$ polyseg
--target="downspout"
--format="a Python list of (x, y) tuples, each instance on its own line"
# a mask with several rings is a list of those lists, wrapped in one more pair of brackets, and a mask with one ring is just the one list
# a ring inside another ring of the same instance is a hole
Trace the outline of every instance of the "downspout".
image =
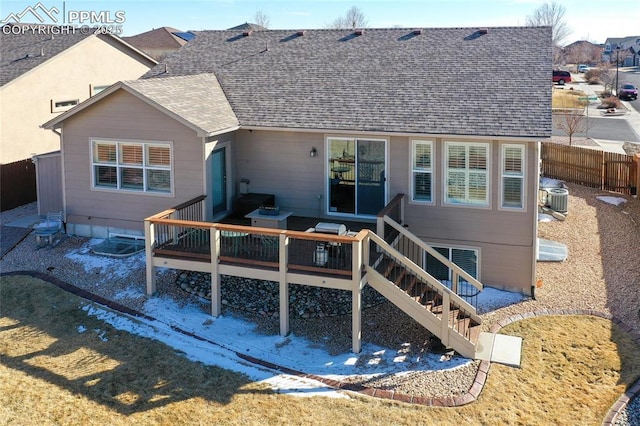
[(535, 191), (532, 195), (532, 200), (534, 212), (533, 217), (534, 222), (533, 225), (533, 233), (532, 240), (533, 248), (532, 271), (531, 296), (533, 300), (536, 300), (535, 292), (537, 284), (536, 273), (536, 268), (538, 256), (538, 220), (538, 204), (540, 180), (541, 160), (541, 142), (537, 141), (535, 144), (536, 153), (535, 158), (536, 158), (535, 186)]

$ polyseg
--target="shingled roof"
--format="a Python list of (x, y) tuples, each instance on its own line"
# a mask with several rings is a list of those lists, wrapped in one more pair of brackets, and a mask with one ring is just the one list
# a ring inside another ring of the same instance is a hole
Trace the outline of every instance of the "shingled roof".
[(193, 75), (168, 77), (163, 79), (153, 79), (122, 81), (115, 84), (64, 113), (43, 124), (42, 128), (58, 128), (63, 121), (78, 112), (98, 102), (102, 99), (121, 89), (135, 96), (194, 130), (201, 136), (208, 136), (238, 129), (239, 123), (221, 88), (215, 75), (210, 74)]
[(457, 28), (335, 30), (271, 30), (246, 33), (235, 31), (196, 31), (196, 38), (142, 78), (208, 73), (216, 75), (241, 125), (249, 127), (262, 127), (491, 136), (551, 137), (551, 29), (547, 27), (502, 27), (485, 29)]
[[(36, 67), (93, 34), (74, 31), (70, 26), (68, 30), (61, 30), (60, 34), (56, 34), (34, 31), (22, 31), (18, 35), (4, 30), (0, 32), (0, 86), (3, 86), (23, 74)], [(15, 24), (6, 24), (7, 28)], [(37, 27), (45, 27), (43, 24)]]

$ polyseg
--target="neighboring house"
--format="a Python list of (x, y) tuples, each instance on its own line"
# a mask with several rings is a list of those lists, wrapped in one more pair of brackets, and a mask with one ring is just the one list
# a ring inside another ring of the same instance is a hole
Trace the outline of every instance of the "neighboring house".
[(640, 66), (640, 35), (635, 36), (629, 36), (621, 38), (607, 38), (605, 42), (604, 49), (602, 56), (602, 61), (607, 62), (614, 63), (618, 61), (622, 67)]
[[(105, 237), (111, 232), (143, 234), (144, 218), (203, 194), (207, 196), (206, 220), (215, 221), (229, 215), (241, 181), (249, 180), (252, 192), (275, 194), (278, 206), (299, 216), (320, 217), (329, 220), (374, 220), (376, 214), (398, 193), (406, 194), (404, 217), (409, 230), (488, 285), (530, 294), (535, 283), (539, 165), (539, 142), (551, 137), (551, 28), (510, 27), (481, 29), (469, 28), (332, 30), (200, 31), (196, 38), (138, 80), (121, 82), (43, 125), (62, 134), (66, 229), (77, 235)], [(356, 183), (345, 192), (341, 180)]]
[(244, 32), (253, 31), (261, 31), (266, 30), (268, 29), (258, 24), (250, 23), (246, 22), (246, 23), (235, 26), (228, 29), (230, 31), (246, 31)]
[(571, 43), (563, 48), (564, 63), (575, 64), (584, 64), (595, 65), (601, 61), (602, 55), (604, 49), (603, 45), (594, 44), (586, 40), (582, 40)]
[[(28, 159), (35, 155), (46, 153), (60, 149), (60, 140), (57, 135), (40, 128), (41, 124), (80, 103), (120, 80), (139, 78), (158, 62), (114, 36), (85, 33), (71, 27), (56, 27), (40, 25), (36, 31), (22, 30), (22, 24), (8, 24), (0, 35), (0, 114), (2, 126), (0, 134), (0, 163), (4, 165)], [(2, 197), (4, 201), (12, 197), (9, 193), (13, 187), (3, 178)], [(14, 25), (15, 31), (9, 30)]]
[(161, 27), (133, 36), (127, 37), (123, 37), (123, 40), (157, 60), (160, 60), (182, 47), (189, 41), (193, 39), (194, 34), (190, 32), (185, 32), (169, 27)]

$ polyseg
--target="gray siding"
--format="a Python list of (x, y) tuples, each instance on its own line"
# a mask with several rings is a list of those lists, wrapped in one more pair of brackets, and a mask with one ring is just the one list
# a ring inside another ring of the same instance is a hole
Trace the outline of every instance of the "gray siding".
[[(142, 230), (144, 218), (200, 195), (204, 194), (203, 161), (203, 139), (196, 136), (195, 132), (133, 96), (123, 91), (117, 91), (103, 101), (84, 110), (65, 121), (63, 129), (63, 145), (65, 176), (66, 210), (68, 223)], [(174, 191), (171, 196), (91, 189), (90, 141), (93, 137), (120, 140), (163, 141), (172, 143)]]
[(58, 212), (63, 211), (62, 165), (61, 156), (61, 152), (48, 154), (37, 156), (36, 167), (38, 214), (43, 216), (50, 212)]
[[(522, 143), (527, 146), (526, 183), (526, 209), (522, 211), (507, 211), (499, 209), (500, 157), (501, 141), (491, 141), (491, 195), (489, 208), (474, 208), (444, 205), (443, 200), (443, 142), (454, 138), (414, 138), (434, 141), (434, 183), (435, 201), (433, 205), (411, 204), (409, 191), (411, 137), (379, 137), (388, 140), (387, 201), (399, 193), (406, 193), (405, 219), (410, 231), (425, 241), (446, 246), (478, 248), (480, 252), (480, 279), (488, 285), (528, 293), (533, 282), (532, 265), (535, 253), (534, 231), (537, 209), (537, 172), (538, 162), (537, 143), (505, 141), (503, 143)], [(237, 170), (235, 174), (236, 184), (242, 178), (251, 179), (250, 192), (275, 193), (277, 204), (284, 210), (290, 210), (301, 216), (325, 217), (326, 186), (325, 165), (325, 134), (319, 133), (253, 131), (241, 130), (236, 133), (235, 153)], [(309, 158), (309, 152), (313, 146), (317, 149), (317, 157)], [(339, 217), (330, 216), (328, 220), (339, 223)]]
[[(276, 203), (282, 210), (293, 211), (297, 216), (324, 217), (325, 188), (324, 162), (325, 152), (324, 134), (317, 133), (279, 132), (251, 131), (242, 130), (237, 133), (235, 151), (237, 169), (235, 174), (236, 188), (241, 178), (250, 179), (249, 192), (276, 194)], [(312, 147), (316, 148), (318, 154), (310, 158), (309, 153)], [(318, 201), (318, 195), (323, 197)]]

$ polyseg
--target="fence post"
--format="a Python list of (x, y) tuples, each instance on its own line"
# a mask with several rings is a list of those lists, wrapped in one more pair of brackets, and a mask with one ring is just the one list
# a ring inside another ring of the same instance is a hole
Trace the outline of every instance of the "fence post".
[(632, 193), (636, 198), (638, 194), (638, 190), (640, 186), (640, 153), (636, 153), (633, 157), (633, 162), (635, 163), (636, 171), (635, 178), (635, 182), (630, 182), (632, 188), (635, 188), (635, 194)]
[(219, 262), (220, 244), (220, 230), (215, 225), (210, 227), (210, 259), (211, 273), (210, 271), (211, 279), (211, 310), (212, 316), (217, 317), (221, 314), (221, 286), (219, 270), (218, 266)]
[(153, 264), (153, 250), (155, 239), (155, 227), (153, 223), (146, 218), (144, 222), (145, 232), (145, 246), (146, 268), (146, 293), (150, 296), (156, 292), (156, 274), (155, 267)]

